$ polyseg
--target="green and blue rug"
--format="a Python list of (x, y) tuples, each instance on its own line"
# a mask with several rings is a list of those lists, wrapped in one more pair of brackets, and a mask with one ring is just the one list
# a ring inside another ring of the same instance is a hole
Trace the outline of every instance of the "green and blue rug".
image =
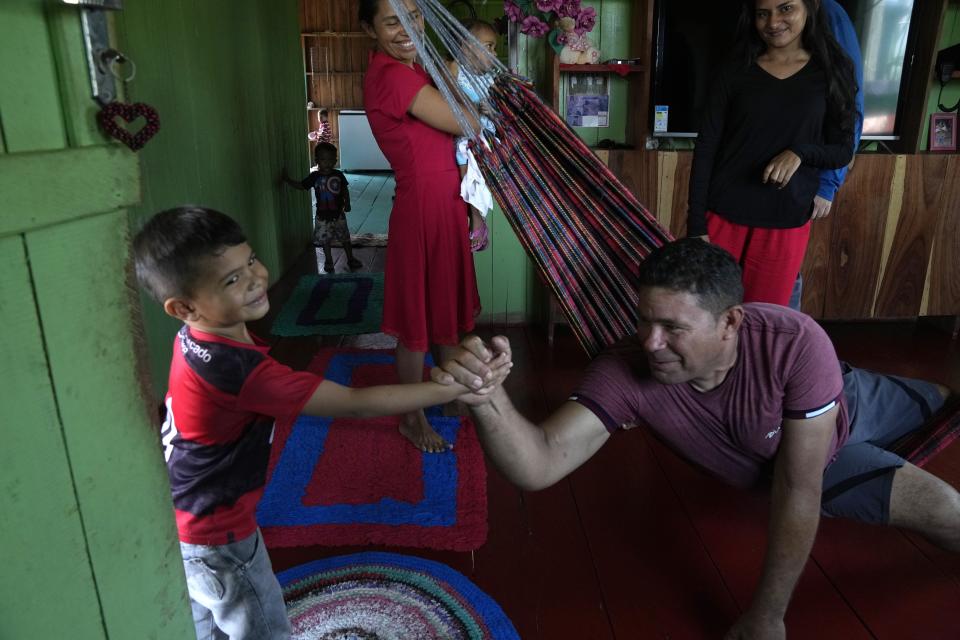
[(304, 275), (275, 319), (271, 332), (278, 336), (340, 335), (350, 335), (379, 332), (382, 318), (383, 292), (383, 273), (353, 273), (347, 274)]

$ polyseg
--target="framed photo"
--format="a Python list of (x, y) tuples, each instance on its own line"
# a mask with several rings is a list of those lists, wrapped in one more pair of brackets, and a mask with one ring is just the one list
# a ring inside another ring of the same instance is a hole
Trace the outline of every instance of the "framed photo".
[(950, 152), (957, 152), (957, 113), (933, 113), (931, 116), (929, 140), (929, 147), (930, 151)]

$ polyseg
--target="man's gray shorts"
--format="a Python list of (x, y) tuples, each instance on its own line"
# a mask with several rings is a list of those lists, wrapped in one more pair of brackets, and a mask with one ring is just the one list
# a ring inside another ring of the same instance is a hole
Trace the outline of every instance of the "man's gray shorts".
[(823, 480), (822, 513), (828, 516), (849, 518), (873, 524), (888, 524), (890, 498), (894, 472), (906, 463), (902, 457), (886, 449), (906, 434), (920, 428), (945, 402), (935, 385), (924, 381), (879, 374), (842, 364), (844, 385), (851, 428), (849, 439), (838, 452), (837, 457), (825, 470)]

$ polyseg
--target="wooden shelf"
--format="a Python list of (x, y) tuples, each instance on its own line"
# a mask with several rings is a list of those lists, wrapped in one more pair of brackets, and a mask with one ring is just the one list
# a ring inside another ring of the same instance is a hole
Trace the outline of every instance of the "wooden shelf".
[[(578, 76), (572, 74), (615, 74), (624, 80), (617, 83), (617, 96), (625, 96), (626, 107), (616, 106), (622, 109), (625, 117), (623, 137), (625, 143), (633, 145), (635, 149), (642, 149), (650, 127), (648, 120), (650, 74), (652, 69), (651, 56), (655, 18), (653, 7), (654, 3), (650, 0), (642, 0), (628, 3), (630, 7), (629, 24), (624, 25), (630, 41), (627, 47), (618, 47), (616, 51), (608, 51), (603, 59), (629, 60), (633, 64), (605, 64), (577, 65), (561, 64), (553, 48), (546, 45), (545, 68), (538, 86), (538, 90), (546, 103), (557, 113), (561, 113), (560, 88), (565, 78), (571, 81)], [(596, 136), (607, 137), (610, 132), (597, 131)], [(618, 150), (597, 149), (606, 153), (623, 152)]]
[(624, 76), (634, 73), (641, 73), (645, 71), (644, 65), (634, 64), (559, 64), (559, 71), (567, 73), (615, 73)]

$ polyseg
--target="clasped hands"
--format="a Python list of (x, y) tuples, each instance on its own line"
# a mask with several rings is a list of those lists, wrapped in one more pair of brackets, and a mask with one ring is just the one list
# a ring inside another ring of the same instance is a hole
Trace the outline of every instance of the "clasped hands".
[(501, 336), (493, 337), (489, 344), (485, 344), (479, 337), (471, 335), (465, 338), (442, 363), (431, 370), (431, 381), (444, 385), (461, 384), (469, 390), (458, 399), (468, 405), (478, 405), (488, 402), (491, 396), (502, 384), (513, 366), (511, 349), (508, 338)]

